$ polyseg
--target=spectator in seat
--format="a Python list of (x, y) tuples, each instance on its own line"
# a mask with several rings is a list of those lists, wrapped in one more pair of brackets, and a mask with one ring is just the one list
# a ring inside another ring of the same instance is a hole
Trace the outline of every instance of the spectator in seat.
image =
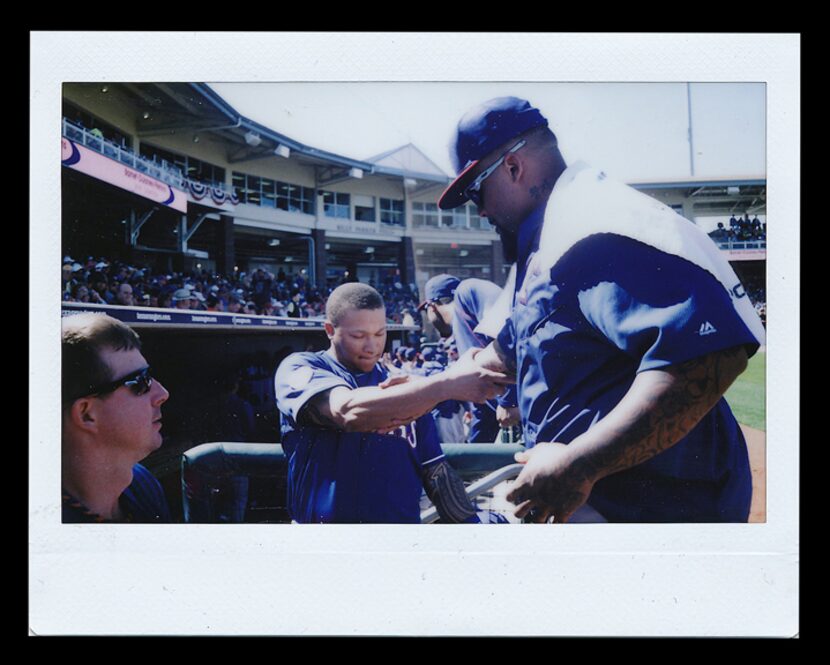
[(185, 310), (191, 308), (191, 301), (192, 295), (190, 291), (185, 288), (177, 289), (173, 294), (172, 301), (174, 308)]
[(128, 283), (121, 283), (118, 288), (116, 302), (116, 304), (123, 306), (135, 306), (135, 300), (133, 294), (133, 287)]

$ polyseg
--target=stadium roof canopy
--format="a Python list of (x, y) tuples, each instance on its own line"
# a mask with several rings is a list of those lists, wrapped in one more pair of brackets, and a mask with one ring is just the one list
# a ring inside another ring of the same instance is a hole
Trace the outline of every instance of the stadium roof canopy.
[[(366, 175), (399, 179), (411, 179), (410, 190), (414, 194), (447, 184), (451, 178), (422, 152), (410, 143), (362, 160), (337, 154), (310, 146), (243, 116), (206, 83), (121, 82), (108, 84), (110, 101), (120, 104), (125, 112), (136, 115), (137, 135), (141, 139), (184, 132), (214, 134), (228, 145), (228, 163), (234, 164), (260, 159), (273, 159), (288, 155), (299, 164), (315, 167), (318, 172), (318, 183), (323, 186)], [(744, 177), (700, 178), (627, 183), (637, 189), (654, 195), (685, 199), (692, 203), (695, 214), (715, 216), (744, 212), (765, 214), (766, 178), (762, 175), (748, 175)], [(80, 84), (100, 89), (100, 84)]]
[(765, 177), (725, 178), (721, 180), (713, 179), (655, 182), (634, 182), (628, 183), (636, 189), (652, 194), (669, 191), (691, 203), (695, 214), (703, 216), (715, 216), (737, 214), (766, 214), (766, 192), (767, 186)]
[[(216, 134), (233, 146), (228, 161), (233, 164), (259, 159), (273, 158), (288, 149), (292, 157), (301, 163), (321, 168), (321, 184), (328, 184), (348, 178), (351, 169), (359, 169), (363, 175), (393, 176), (440, 183), (448, 182), (448, 177), (413, 146), (406, 146), (369, 160), (360, 160), (336, 154), (307, 145), (243, 116), (205, 83), (159, 83), (143, 82), (115, 84), (120, 94), (125, 95), (124, 104), (141, 111), (138, 120), (138, 135), (141, 139), (183, 131)], [(409, 153), (406, 161), (410, 167), (393, 157), (394, 152), (400, 157), (402, 153)], [(413, 149), (421, 158), (414, 156)]]

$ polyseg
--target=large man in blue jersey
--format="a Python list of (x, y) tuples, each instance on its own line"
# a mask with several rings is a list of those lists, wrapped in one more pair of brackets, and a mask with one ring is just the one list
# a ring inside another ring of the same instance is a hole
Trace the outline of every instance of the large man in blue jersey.
[(449, 399), (474, 400), (488, 399), (504, 390), (506, 375), (480, 368), (469, 354), (450, 370), (428, 377), (391, 378), (379, 362), (385, 349), (387, 320), (382, 296), (369, 285), (350, 283), (338, 287), (327, 299), (325, 328), (331, 344), (327, 351), (294, 353), (282, 362), (275, 376), (277, 403), (282, 416), (282, 445), (288, 456), (288, 508), (293, 520), (302, 523), (418, 523), (420, 519), (420, 495), (424, 488), (445, 522), (478, 522), (479, 518), (465, 493), (464, 486), (443, 455), (430, 411), (439, 402)]
[(634, 522), (747, 521), (751, 498), (751, 476), (745, 440), (723, 396), (763, 341), (763, 330), (736, 275), (706, 234), (665, 206), (583, 164), (566, 165), (545, 117), (528, 102), (511, 96), (488, 101), (468, 112), (459, 122), (451, 152), (459, 175), (438, 200), (442, 210), (473, 201), (506, 238), (515, 238), (518, 270), (511, 317), (493, 345), (478, 354), (482, 366), (515, 370), (525, 443), (530, 449), (516, 458), (526, 465), (507, 498), (518, 505), (517, 514), (541, 521), (565, 522), (587, 500), (607, 521)]

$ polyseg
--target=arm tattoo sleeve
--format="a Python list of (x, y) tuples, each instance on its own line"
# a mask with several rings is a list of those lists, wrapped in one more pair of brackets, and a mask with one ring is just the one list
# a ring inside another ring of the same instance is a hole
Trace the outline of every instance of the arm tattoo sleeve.
[(598, 447), (576, 464), (587, 476), (600, 472), (605, 475), (640, 464), (675, 444), (693, 429), (717, 402), (746, 364), (746, 354), (741, 346), (669, 367), (658, 380), (653, 381), (634, 407), (622, 418), (615, 421), (610, 445)]
[(424, 469), (423, 482), (427, 495), (435, 505), (443, 521), (453, 523), (460, 523), (477, 514), (465, 492), (463, 482), (445, 459), (440, 461)]

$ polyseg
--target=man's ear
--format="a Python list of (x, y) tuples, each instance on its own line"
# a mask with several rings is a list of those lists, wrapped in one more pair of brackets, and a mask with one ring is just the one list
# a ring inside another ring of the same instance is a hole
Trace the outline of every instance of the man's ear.
[(510, 178), (512, 182), (517, 182), (524, 173), (524, 163), (518, 155), (514, 154), (509, 154), (505, 157), (504, 164), (507, 169)]
[(98, 416), (96, 407), (93, 399), (85, 398), (79, 398), (69, 408), (69, 419), (73, 426), (84, 431), (93, 431), (97, 430), (98, 424)]
[(329, 321), (325, 321), (324, 323), (324, 327), (327, 337), (331, 340), (334, 335), (334, 328), (333, 324)]

